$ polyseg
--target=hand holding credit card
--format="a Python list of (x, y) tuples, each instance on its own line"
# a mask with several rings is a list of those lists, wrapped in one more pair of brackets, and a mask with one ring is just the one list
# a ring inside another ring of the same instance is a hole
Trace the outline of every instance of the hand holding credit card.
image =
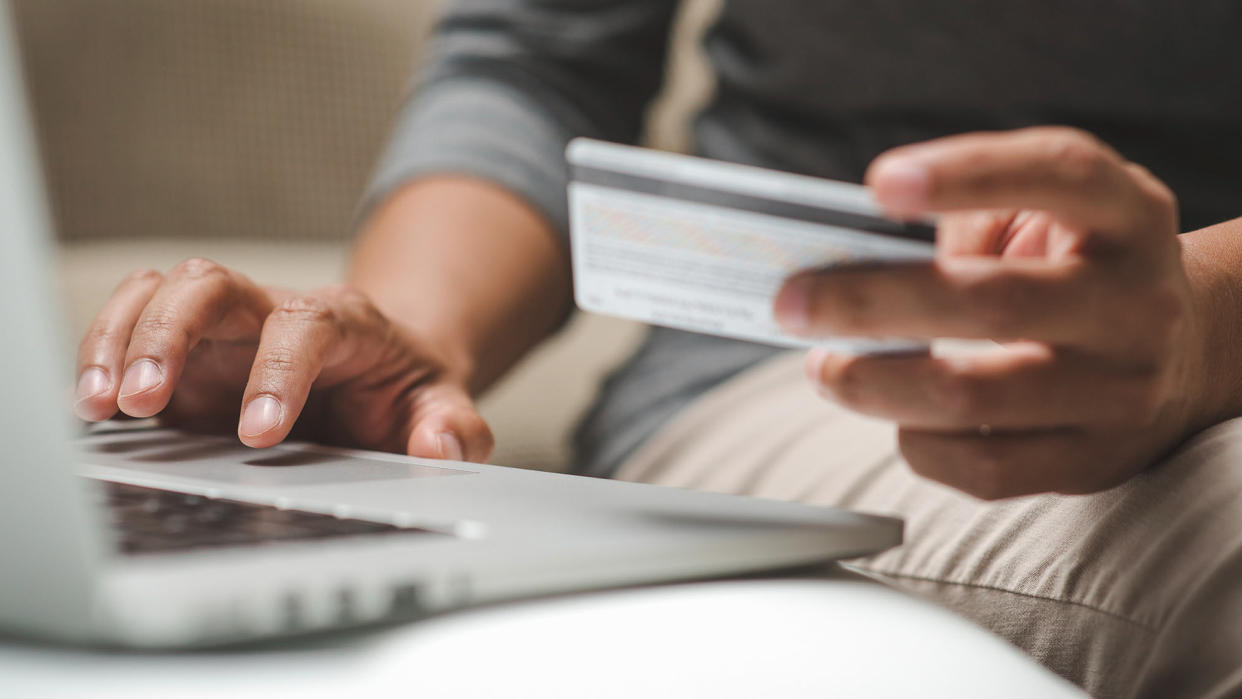
[(684, 330), (789, 347), (820, 346), (847, 353), (895, 352), (927, 349), (927, 344), (896, 339), (806, 338), (785, 333), (773, 318), (773, 302), (782, 283), (796, 272), (845, 263), (927, 261), (934, 256), (935, 226), (928, 222), (900, 222), (885, 218), (865, 187), (843, 183), (578, 138), (566, 152), (574, 176), (569, 191), (575, 302), (585, 310)]

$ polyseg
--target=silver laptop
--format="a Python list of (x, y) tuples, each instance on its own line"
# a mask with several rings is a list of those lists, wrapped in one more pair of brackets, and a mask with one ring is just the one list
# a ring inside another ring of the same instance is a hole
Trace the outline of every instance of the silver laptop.
[(7, 5), (0, 5), (0, 322), (5, 337), (0, 354), (0, 442), (5, 450), (0, 475), (0, 632), (84, 643), (145, 647), (210, 645), (411, 618), (480, 602), (557, 592), (719, 575), (798, 565), (882, 550), (900, 542), (901, 522), (837, 510), (489, 466), (420, 460), (393, 455), (292, 444), (263, 451), (248, 450), (231, 437), (200, 437), (165, 429), (113, 426), (73, 439), (66, 387), (71, 385), (48, 280), (50, 235), (19, 75)]

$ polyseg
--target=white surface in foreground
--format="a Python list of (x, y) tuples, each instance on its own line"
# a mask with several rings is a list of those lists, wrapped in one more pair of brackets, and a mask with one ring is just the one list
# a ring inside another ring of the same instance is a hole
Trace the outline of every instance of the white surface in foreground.
[(955, 697), (1079, 697), (1083, 694), (995, 637), (948, 612), (877, 584), (848, 580), (770, 580), (688, 584), (583, 595), (489, 607), (372, 633), (343, 635), (271, 648), (171, 654), (102, 653), (0, 642), (0, 695), (19, 697), (206, 697), (343, 696), (584, 698), (589, 697)]

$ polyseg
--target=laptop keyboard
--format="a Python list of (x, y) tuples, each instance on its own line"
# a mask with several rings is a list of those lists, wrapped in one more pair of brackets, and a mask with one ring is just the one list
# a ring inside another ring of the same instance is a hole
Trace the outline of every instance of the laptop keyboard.
[(129, 555), (232, 546), (245, 546), (369, 535), (418, 534), (441, 534), (430, 530), (327, 515), (112, 482), (101, 482), (114, 528), (119, 535), (119, 548)]

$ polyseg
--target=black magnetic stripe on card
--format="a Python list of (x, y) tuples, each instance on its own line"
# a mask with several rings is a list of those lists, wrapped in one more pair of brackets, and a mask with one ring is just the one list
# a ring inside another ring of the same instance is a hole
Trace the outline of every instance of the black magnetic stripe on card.
[(877, 216), (761, 197), (584, 166), (575, 166), (573, 170), (576, 182), (624, 190), (773, 216), (794, 220), (855, 230), (887, 236), (929, 242), (935, 242), (935, 226), (926, 223), (896, 221)]

